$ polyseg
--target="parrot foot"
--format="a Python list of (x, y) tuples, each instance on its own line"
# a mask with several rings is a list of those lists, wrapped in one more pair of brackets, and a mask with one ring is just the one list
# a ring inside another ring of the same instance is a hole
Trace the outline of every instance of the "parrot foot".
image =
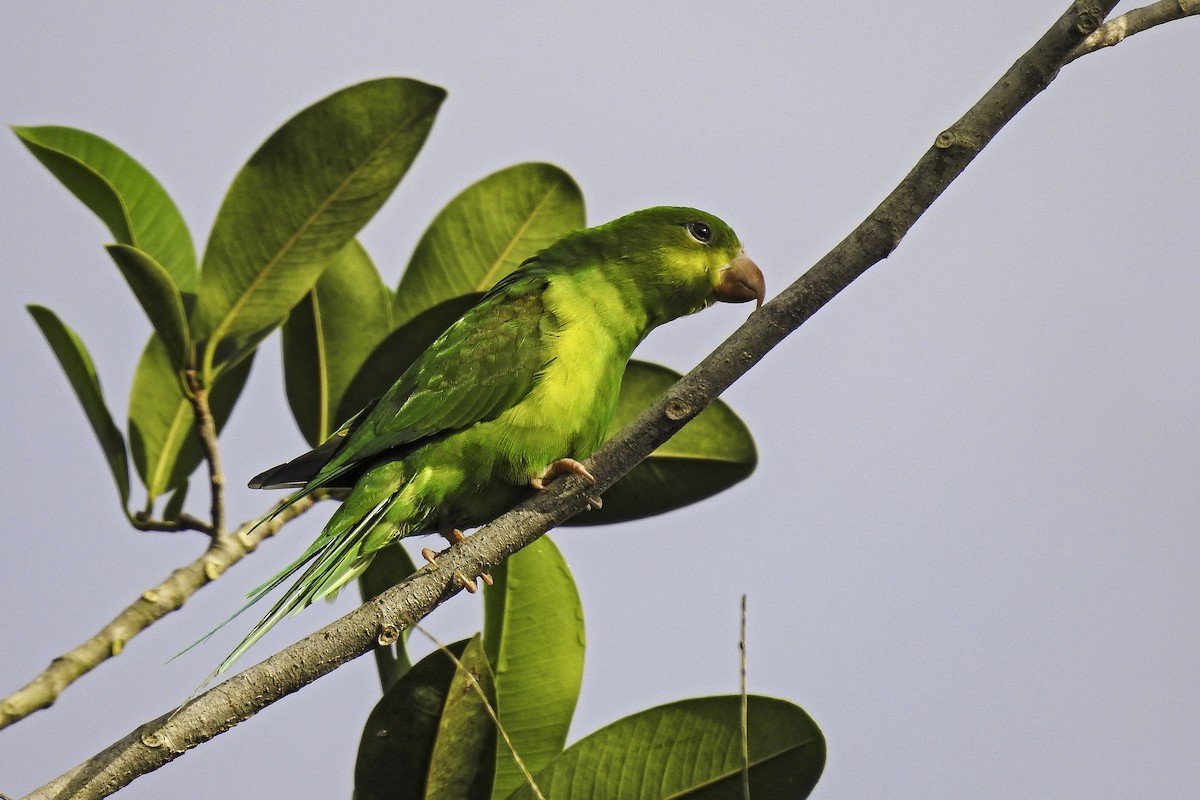
[[(593, 474), (580, 462), (571, 458), (561, 458), (548, 465), (543, 472), (530, 478), (530, 485), (537, 490), (544, 490), (547, 484), (551, 482), (556, 478), (565, 475), (577, 475), (590, 484), (594, 485), (596, 480)], [(598, 509), (602, 508), (602, 501), (600, 497), (592, 492), (585, 495), (590, 508)]]
[[(451, 527), (440, 531), (441, 535), (446, 539), (451, 546), (463, 541), (467, 538), (460, 529)], [(494, 585), (493, 578), (487, 570), (483, 570), (478, 577), (488, 586)], [(472, 588), (467, 590), (473, 593)], [(464, 588), (468, 588), (464, 582)]]
[(597, 479), (578, 461), (571, 458), (561, 458), (548, 465), (540, 475), (536, 475), (530, 478), (530, 483), (536, 490), (544, 490), (547, 484), (556, 478), (564, 475), (573, 474), (582, 478), (590, 484), (594, 484)]
[[(454, 576), (459, 580), (460, 584), (468, 593), (475, 594), (478, 590), (478, 585), (459, 570), (454, 570)], [(431, 564), (436, 568), (440, 568), (436, 558), (437, 554), (431, 548), (423, 548), (421, 551), (422, 556)], [(486, 582), (490, 583), (490, 576)]]

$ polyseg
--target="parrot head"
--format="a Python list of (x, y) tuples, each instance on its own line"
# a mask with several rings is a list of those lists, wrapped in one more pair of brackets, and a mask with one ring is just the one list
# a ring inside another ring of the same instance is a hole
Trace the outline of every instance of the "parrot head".
[(637, 287), (656, 324), (698, 311), (716, 302), (741, 303), (753, 300), (761, 307), (766, 292), (762, 272), (746, 254), (737, 235), (724, 221), (709, 213), (687, 207), (656, 207), (635, 212), (593, 229), (595, 242), (609, 250), (599, 260), (613, 270), (618, 270)]

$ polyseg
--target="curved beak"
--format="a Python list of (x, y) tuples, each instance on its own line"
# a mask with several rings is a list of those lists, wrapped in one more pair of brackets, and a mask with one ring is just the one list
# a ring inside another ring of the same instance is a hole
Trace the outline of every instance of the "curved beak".
[(765, 282), (762, 273), (753, 261), (745, 255), (744, 251), (740, 251), (738, 255), (721, 269), (715, 291), (715, 295), (720, 302), (740, 303), (756, 300), (756, 308), (761, 307), (765, 295)]

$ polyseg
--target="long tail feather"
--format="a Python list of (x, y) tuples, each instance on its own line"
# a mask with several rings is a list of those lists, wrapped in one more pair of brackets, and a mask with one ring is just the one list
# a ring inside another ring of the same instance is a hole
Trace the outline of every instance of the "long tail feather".
[(224, 672), (283, 617), (300, 610), (330, 591), (330, 578), (347, 565), (347, 556), (353, 553), (370, 531), (380, 520), (391, 502), (391, 497), (383, 500), (348, 530), (336, 535), (323, 534), (286, 568), (250, 592), (244, 605), (229, 617), (203, 636), (173, 656), (171, 661), (203, 643), (302, 569), (303, 573), (222, 662), (206, 681)]
[(322, 536), (308, 551), (281, 573), (252, 592), (248, 603), (242, 610), (257, 602), (297, 571), (307, 562), (312, 560), (301, 575), (217, 668), (218, 675), (227, 670), (235, 661), (284, 617), (305, 607), (323, 595), (320, 590), (327, 582), (330, 575), (345, 567), (348, 555), (353, 553), (361, 542), (382, 517), (392, 500), (387, 497), (348, 531), (333, 537)]
[[(252, 533), (260, 526), (274, 520), (277, 516), (303, 498), (315, 491), (332, 483), (342, 476), (355, 468), (354, 464), (345, 464), (325, 475), (315, 478), (298, 490), (268, 514), (261, 518), (246, 534)], [(313, 550), (322, 543), (322, 539), (318, 537), (318, 540), (306, 555), (310, 555)]]
[(313, 479), (344, 443), (344, 438), (335, 435), (319, 446), (285, 463), (275, 466), (256, 475), (248, 483), (248, 487), (254, 489), (301, 488)]

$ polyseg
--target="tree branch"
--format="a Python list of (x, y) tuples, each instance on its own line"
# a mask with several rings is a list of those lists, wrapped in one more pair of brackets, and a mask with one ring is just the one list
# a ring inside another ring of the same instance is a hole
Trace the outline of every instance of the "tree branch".
[(52, 705), (70, 684), (108, 659), (119, 654), (129, 640), (169, 613), (178, 609), (198, 590), (255, 549), (263, 540), (273, 535), (287, 522), (308, 510), (315, 500), (305, 498), (280, 513), (277, 517), (255, 528), (256, 521), (244, 523), (235, 533), (215, 536), (203, 555), (189, 564), (174, 570), (168, 578), (146, 591), (90, 639), (54, 659), (46, 669), (25, 686), (0, 701), (0, 730), (36, 712)]
[(232, 535), (226, 532), (224, 482), (216, 426), (208, 400), (208, 391), (200, 382), (195, 369), (187, 369), (184, 374), (208, 471), (211, 496), (211, 523), (184, 513), (175, 521), (156, 519), (144, 512), (132, 515), (129, 522), (136, 530), (164, 532), (199, 531), (212, 538), (204, 555), (190, 564), (177, 569), (158, 585), (147, 590), (90, 639), (54, 659), (46, 669), (25, 686), (0, 701), (0, 731), (37, 711), (51, 706), (68, 686), (109, 658), (118, 655), (129, 640), (169, 613), (178, 609), (200, 588), (220, 576), (225, 570), (257, 548), (264, 539), (275, 534), (287, 522), (308, 510), (323, 494), (311, 496), (291, 506), (268, 522), (259, 525), (257, 520), (246, 522)]
[(1086, 54), (1118, 44), (1130, 36), (1156, 26), (1188, 16), (1200, 14), (1200, 0), (1160, 0), (1151, 5), (1135, 9), (1104, 23), (1074, 48), (1065, 63), (1069, 63)]
[[(588, 463), (600, 491), (609, 487), (862, 273), (890, 253), (913, 224), (1007, 122), (1050, 83), (1076, 46), (1099, 26), (1116, 1), (1076, 2), (1026, 54), (959, 120), (937, 137), (933, 146), (876, 210), (816, 265), (757, 312), (689, 374), (684, 377), (637, 420), (597, 451)], [(407, 579), (333, 623), (187, 703), (177, 711), (147, 723), (97, 755), (32, 793), (28, 799), (103, 797), (164, 764), (372, 648), (378, 640), (393, 641), (406, 620), (418, 620), (461, 589), (454, 571), (473, 575), (498, 563), (588, 505), (581, 480), (570, 476), (480, 530)]]

